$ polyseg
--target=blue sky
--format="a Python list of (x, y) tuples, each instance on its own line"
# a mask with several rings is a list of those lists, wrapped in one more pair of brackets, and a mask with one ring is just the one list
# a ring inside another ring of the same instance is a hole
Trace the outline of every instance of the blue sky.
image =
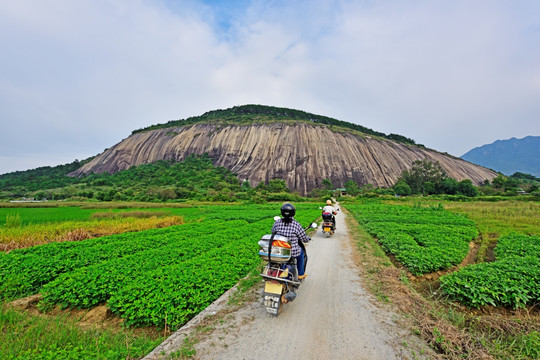
[(471, 149), (497, 140), (540, 134), (540, 2), (531, 0), (425, 1), (404, 0), (370, 1), (256, 1), (62, 0), (19, 0), (0, 2), (0, 119), (2, 138), (0, 145), (0, 173), (62, 164), (96, 155), (130, 135), (131, 131), (151, 125), (202, 114), (207, 111), (246, 104), (260, 104), (298, 109), (359, 124), (380, 132), (401, 134), (431, 148), (459, 156)]

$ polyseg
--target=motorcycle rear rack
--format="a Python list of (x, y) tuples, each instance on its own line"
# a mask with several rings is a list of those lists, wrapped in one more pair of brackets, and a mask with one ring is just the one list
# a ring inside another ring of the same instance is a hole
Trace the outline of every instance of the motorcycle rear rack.
[(262, 277), (268, 280), (274, 280), (279, 282), (283, 282), (298, 286), (302, 284), (301, 283), (296, 281), (286, 279), (277, 277), (275, 277), (263, 274), (258, 274)]

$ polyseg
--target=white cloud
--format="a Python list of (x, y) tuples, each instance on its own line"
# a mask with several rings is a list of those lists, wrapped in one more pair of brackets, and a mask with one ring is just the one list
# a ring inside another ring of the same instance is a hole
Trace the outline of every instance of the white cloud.
[[(499, 139), (539, 134), (540, 94), (540, 3), (533, 1), (459, 1), (447, 2), (413, 1), (246, 1), (227, 3), (230, 8), (213, 7), (194, 0), (185, 2), (133, 0), (116, 1), (20, 0), (0, 4), (0, 46), (8, 56), (0, 57), (0, 117), (2, 133), (0, 173), (22, 169), (9, 164), (8, 159), (40, 153), (51, 159), (72, 159), (95, 155), (129, 135), (132, 130), (169, 120), (197, 115), (210, 110), (251, 103), (290, 107), (357, 123), (378, 131), (403, 134), (435, 149), (461, 155), (472, 148)], [(44, 159), (35, 156), (35, 164), (28, 167), (40, 167)]]

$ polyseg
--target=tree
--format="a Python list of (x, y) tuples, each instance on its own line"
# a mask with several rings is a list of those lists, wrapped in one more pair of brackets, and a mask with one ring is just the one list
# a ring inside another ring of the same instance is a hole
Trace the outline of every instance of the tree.
[(374, 192), (375, 188), (376, 187), (371, 184), (365, 184), (360, 188), (360, 192), (364, 195), (371, 192)]
[(241, 186), (242, 190), (247, 191), (251, 189), (251, 186), (249, 181), (247, 180), (245, 180), (243, 181)]
[(492, 179), (491, 183), (493, 187), (502, 189), (505, 187), (506, 181), (505, 177), (503, 175), (499, 174), (496, 178)]
[(516, 178), (510, 177), (508, 177), (505, 186), (505, 190), (517, 190), (520, 184), (520, 180)]
[(442, 185), (441, 192), (446, 194), (455, 195), (458, 191), (458, 181), (452, 178), (448, 177), (449, 178), (445, 178), (442, 182)]
[(330, 179), (325, 179), (322, 181), (322, 185), (324, 189), (329, 190), (335, 189)]
[(281, 179), (273, 179), (269, 181), (268, 188), (269, 191), (274, 193), (285, 192), (289, 192), (289, 190), (285, 181)]
[(405, 182), (403, 181), (399, 181), (399, 182), (395, 184), (393, 188), (395, 193), (398, 195), (402, 196), (406, 196), (411, 194), (411, 189), (409, 185)]
[(359, 186), (358, 185), (355, 181), (351, 180), (349, 180), (344, 184), (347, 194), (354, 196), (358, 195), (360, 192)]
[(471, 197), (473, 197), (477, 196), (478, 192), (477, 188), (475, 187), (470, 179), (465, 179), (461, 181), (460, 181), (458, 185), (458, 192), (463, 195)]
[(446, 173), (437, 160), (435, 163), (424, 158), (424, 160), (415, 160), (412, 164), (412, 168), (409, 170), (404, 170), (398, 180), (407, 183), (411, 189), (412, 193), (416, 194), (420, 193), (424, 195), (429, 192), (425, 190), (435, 191), (435, 189), (440, 188), (442, 181), (447, 177)]

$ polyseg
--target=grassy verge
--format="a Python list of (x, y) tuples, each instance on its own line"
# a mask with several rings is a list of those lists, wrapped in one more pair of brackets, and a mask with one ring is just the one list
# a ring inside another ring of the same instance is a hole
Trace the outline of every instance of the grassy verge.
[(2, 336), (0, 343), (0, 358), (5, 359), (99, 359), (138, 359), (146, 355), (161, 342), (162, 338), (150, 338), (146, 336), (137, 336), (131, 331), (124, 329), (114, 331), (94, 328), (87, 330), (81, 329), (74, 320), (71, 320), (64, 316), (37, 316), (15, 310), (3, 304), (0, 308), (0, 332)]

